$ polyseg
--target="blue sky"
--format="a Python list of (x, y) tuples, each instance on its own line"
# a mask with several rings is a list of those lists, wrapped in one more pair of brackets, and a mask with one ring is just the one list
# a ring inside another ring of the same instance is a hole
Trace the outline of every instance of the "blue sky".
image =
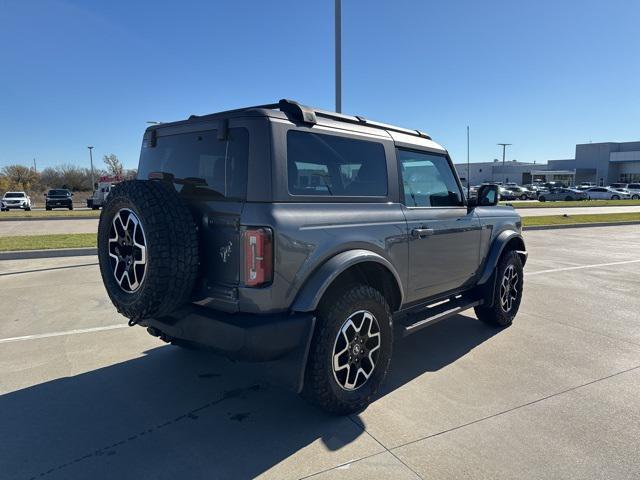
[[(87, 145), (94, 144), (96, 157), (115, 152), (129, 168), (135, 167), (146, 120), (170, 121), (218, 110), (291, 98), (325, 109), (333, 109), (333, 1), (120, 1), (0, 0), (0, 167), (12, 163), (27, 163), (37, 157), (39, 167), (64, 163), (88, 165)], [(450, 151), (455, 161), (466, 161), (466, 124), (471, 126), (471, 160), (484, 161), (501, 156), (497, 142), (513, 143), (506, 158), (527, 161), (573, 157), (575, 143), (640, 140), (640, 1), (495, 1), (343, 0), (343, 111), (426, 131)]]

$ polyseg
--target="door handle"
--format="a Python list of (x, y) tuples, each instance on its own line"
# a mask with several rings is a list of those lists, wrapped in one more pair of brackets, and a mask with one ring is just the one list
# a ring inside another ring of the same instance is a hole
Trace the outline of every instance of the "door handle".
[(430, 228), (416, 228), (411, 231), (412, 236), (416, 238), (419, 238), (429, 236), (433, 234), (434, 230)]

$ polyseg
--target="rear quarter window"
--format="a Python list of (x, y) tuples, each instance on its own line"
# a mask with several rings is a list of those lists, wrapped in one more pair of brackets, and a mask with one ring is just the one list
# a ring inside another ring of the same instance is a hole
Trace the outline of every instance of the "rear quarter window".
[(227, 140), (217, 140), (217, 130), (211, 130), (163, 136), (158, 135), (155, 147), (143, 145), (139, 166), (138, 179), (144, 180), (162, 175), (163, 178), (171, 180), (181, 195), (188, 197), (197, 197), (207, 199), (235, 199), (244, 200), (246, 196), (248, 154), (249, 146), (248, 130), (242, 128), (230, 128)]
[(288, 189), (291, 195), (306, 196), (383, 197), (387, 195), (387, 173), (385, 152), (382, 143), (295, 130), (290, 130), (287, 134)]

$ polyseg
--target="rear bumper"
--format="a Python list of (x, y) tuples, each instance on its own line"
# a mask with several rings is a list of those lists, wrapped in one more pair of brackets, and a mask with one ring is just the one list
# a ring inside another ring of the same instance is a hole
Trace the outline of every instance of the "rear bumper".
[(139, 322), (140, 325), (157, 329), (149, 333), (163, 335), (166, 340), (177, 339), (187, 340), (208, 347), (229, 358), (242, 361), (260, 362), (264, 364), (266, 375), (271, 380), (295, 391), (301, 391), (308, 352), (315, 324), (315, 316), (311, 313), (282, 314), (274, 315), (230, 314), (191, 304), (169, 316), (158, 319), (146, 319)]

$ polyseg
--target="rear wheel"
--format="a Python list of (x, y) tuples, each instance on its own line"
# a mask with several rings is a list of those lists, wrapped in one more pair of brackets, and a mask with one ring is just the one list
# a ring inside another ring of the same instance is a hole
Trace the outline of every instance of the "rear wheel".
[(523, 269), (521, 260), (519, 255), (516, 251), (510, 250), (502, 256), (496, 268), (496, 280), (493, 299), (493, 305), (475, 307), (475, 312), (479, 320), (486, 323), (502, 327), (510, 326), (518, 311), (522, 297), (523, 283)]
[(541, 197), (538, 197), (538, 200), (541, 202), (545, 202), (546, 200), (547, 199), (543, 196), (539, 196)]
[(527, 200), (527, 198), (528, 198), (526, 194), (522, 194), (520, 197), (521, 200)]
[(309, 353), (303, 395), (310, 402), (329, 412), (340, 414), (348, 414), (360, 411), (371, 402), (386, 376), (391, 358), (393, 337), (391, 312), (388, 303), (379, 291), (367, 285), (356, 284), (344, 291), (323, 300), (317, 312), (317, 323)]
[(636, 194), (635, 194), (630, 197), (634, 200), (636, 200), (640, 199), (640, 195)]
[(612, 195), (611, 199), (614, 200), (620, 200), (620, 196), (618, 195)]

